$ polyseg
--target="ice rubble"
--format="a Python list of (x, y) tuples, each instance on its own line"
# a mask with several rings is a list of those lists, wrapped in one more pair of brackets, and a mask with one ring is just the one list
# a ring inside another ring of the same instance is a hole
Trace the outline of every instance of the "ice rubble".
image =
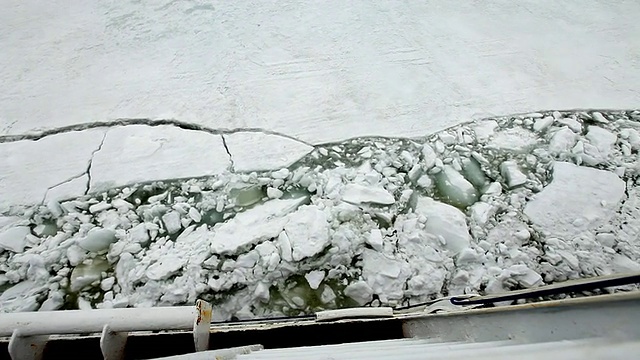
[[(214, 177), (143, 184), (108, 190), (101, 194), (47, 203), (0, 219), (0, 309), (4, 311), (51, 310), (67, 308), (146, 306), (189, 304), (199, 297), (214, 302), (216, 319), (242, 318), (271, 315), (295, 315), (328, 308), (371, 304), (400, 305), (452, 294), (471, 293), (493, 293), (563, 280), (639, 269), (640, 195), (637, 179), (640, 169), (637, 154), (640, 149), (640, 115), (639, 111), (600, 113), (556, 111), (486, 120), (458, 126), (420, 140), (390, 139), (360, 139), (317, 147), (290, 167), (264, 172), (225, 172)], [(238, 162), (236, 168), (249, 169), (251, 165)], [(278, 161), (291, 164), (291, 158), (283, 156)], [(296, 145), (302, 153), (308, 150), (302, 145)]]

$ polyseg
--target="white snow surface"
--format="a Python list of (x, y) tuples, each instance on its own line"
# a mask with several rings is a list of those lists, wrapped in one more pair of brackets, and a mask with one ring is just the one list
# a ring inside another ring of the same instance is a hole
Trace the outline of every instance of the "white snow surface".
[(5, 0), (0, 20), (0, 81), (4, 89), (0, 96), (0, 134), (17, 134), (95, 121), (110, 121), (120, 118), (176, 119), (218, 129), (260, 128), (283, 133), (314, 144), (365, 135), (410, 136), (429, 133), (475, 118), (542, 109), (594, 107), (621, 108), (636, 106), (640, 97), (635, 86), (640, 82), (638, 1), (611, 2), (606, 0), (549, 2), (497, 0), (487, 2), (375, 2), (360, 0), (337, 6), (325, 2), (290, 0), (268, 3), (252, 0), (223, 3), (154, 1), (146, 2)]

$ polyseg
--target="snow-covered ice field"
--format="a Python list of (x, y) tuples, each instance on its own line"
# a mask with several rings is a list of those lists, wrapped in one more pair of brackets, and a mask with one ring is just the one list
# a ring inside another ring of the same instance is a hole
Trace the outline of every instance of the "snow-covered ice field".
[(258, 128), (285, 134), (315, 144), (367, 135), (392, 136), (422, 136), (473, 119), (548, 109), (602, 108), (625, 109), (638, 107), (640, 27), (637, 21), (640, 5), (636, 0), (571, 0), (556, 2), (494, 0), (488, 1), (357, 1), (337, 2), (298, 0), (273, 1), (247, 0), (229, 2), (152, 0), (148, 1), (6, 0), (0, 13), (0, 84), (0, 134), (22, 134), (33, 131), (121, 118), (174, 119), (215, 129)]
[(320, 309), (369, 304), (401, 305), (459, 293), (493, 293), (581, 277), (640, 270), (638, 173), (640, 81), (640, 4), (634, 1), (492, 2), (351, 2), (339, 5), (308, 1), (208, 3), (204, 2), (8, 1), (0, 13), (0, 81), (0, 288), (0, 311), (189, 304), (201, 297), (214, 302), (218, 319), (300, 314)]

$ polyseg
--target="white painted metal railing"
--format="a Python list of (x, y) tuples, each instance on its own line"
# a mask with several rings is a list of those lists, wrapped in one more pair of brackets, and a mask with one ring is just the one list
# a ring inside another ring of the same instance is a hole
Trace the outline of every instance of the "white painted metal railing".
[(9, 345), (9, 352), (12, 359), (40, 359), (50, 335), (55, 334), (82, 334), (101, 333), (100, 345), (104, 358), (110, 360), (121, 359), (124, 353), (128, 332), (141, 331), (193, 330), (195, 351), (203, 351), (208, 349), (209, 333), (211, 318), (211, 305), (199, 299), (195, 307), (170, 307), (113, 309), (10, 313), (0, 315), (0, 337), (12, 336)]
[[(484, 309), (472, 309), (486, 301), (493, 301), (558, 290), (558, 284), (529, 290), (487, 297), (456, 297), (454, 305), (453, 298), (444, 298), (431, 303), (396, 309), (386, 308), (358, 308), (323, 311), (303, 320), (295, 319), (290, 325), (300, 325), (306, 322), (316, 324), (320, 322), (391, 318), (401, 319), (403, 336), (425, 339), (438, 339), (442, 341), (485, 343), (505, 339), (533, 342), (549, 343), (559, 340), (580, 340), (603, 336), (630, 340), (634, 347), (639, 346), (640, 329), (637, 325), (640, 321), (640, 292), (623, 293), (543, 302)], [(175, 357), (182, 359), (203, 359), (212, 355), (224, 357), (252, 353), (255, 358), (278, 353), (278, 351), (267, 351), (256, 354), (263, 348), (259, 345), (208, 352), (211, 327), (211, 305), (203, 301), (198, 301), (195, 307), (172, 307), (16, 313), (0, 314), (0, 337), (10, 337), (9, 352), (12, 359), (41, 359), (50, 335), (75, 335), (100, 334), (100, 348), (105, 359), (114, 360), (123, 358), (128, 336), (130, 332), (193, 330), (194, 348), (199, 353)], [(606, 287), (613, 281), (637, 281), (638, 273), (631, 276), (620, 276), (594, 280), (597, 286)], [(234, 331), (243, 331), (254, 328), (269, 329), (263, 319), (258, 324), (246, 323), (233, 324)], [(583, 281), (566, 284), (562, 291), (579, 290), (588, 285)], [(280, 318), (274, 326), (286, 326)], [(440, 315), (428, 315), (436, 312)]]

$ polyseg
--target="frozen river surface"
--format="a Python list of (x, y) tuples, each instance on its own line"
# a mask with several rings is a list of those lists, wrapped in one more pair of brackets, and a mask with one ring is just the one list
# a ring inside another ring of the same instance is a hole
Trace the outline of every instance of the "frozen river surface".
[(549, 109), (600, 108), (632, 108), (638, 106), (640, 75), (640, 25), (637, 20), (640, 4), (636, 1), (570, 1), (554, 2), (493, 0), (456, 3), (437, 1), (379, 2), (360, 0), (332, 6), (316, 1), (238, 1), (213, 4), (207, 1), (65, 1), (5, 0), (0, 17), (0, 83), (0, 134), (21, 134), (37, 130), (123, 118), (174, 119), (216, 129), (258, 128), (280, 133), (314, 144), (367, 135), (396, 136), (420, 136), (472, 119)]
[[(218, 318), (300, 314), (320, 309), (369, 304), (399, 305), (457, 293), (492, 293), (583, 277), (640, 270), (640, 198), (637, 187), (640, 120), (640, 59), (640, 5), (633, 1), (570, 1), (542, 4), (534, 1), (373, 3), (362, 0), (334, 7), (311, 1), (208, 3), (204, 2), (8, 1), (0, 15), (0, 82), (0, 272), (0, 311), (184, 304), (201, 297), (214, 302)], [(627, 110), (567, 111), (575, 108)]]

